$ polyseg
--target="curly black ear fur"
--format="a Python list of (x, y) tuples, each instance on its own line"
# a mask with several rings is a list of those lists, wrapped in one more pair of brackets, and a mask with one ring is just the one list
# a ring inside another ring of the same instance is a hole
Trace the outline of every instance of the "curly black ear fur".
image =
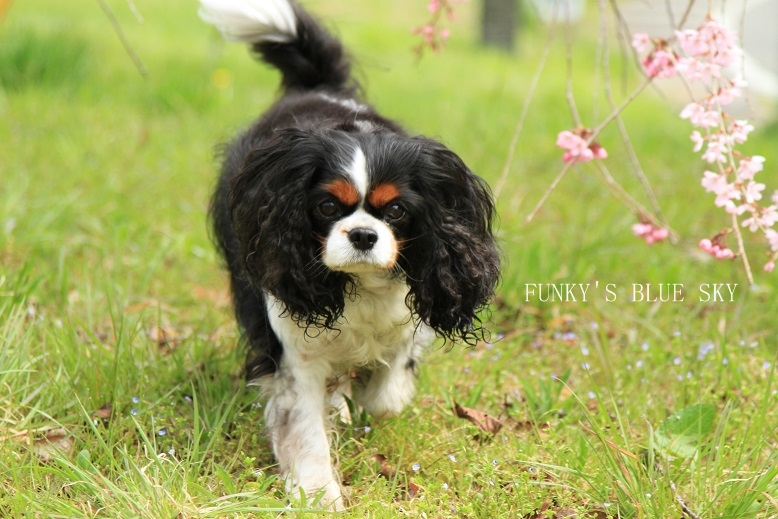
[(250, 151), (241, 170), (232, 180), (229, 201), (232, 225), (239, 242), (239, 257), (249, 282), (255, 289), (269, 292), (284, 304), (289, 315), (301, 325), (332, 327), (343, 312), (344, 296), (351, 281), (347, 275), (323, 268), (320, 258), (320, 244), (313, 233), (308, 215), (308, 192), (320, 170), (327, 167), (327, 157), (334, 155), (329, 148), (336, 145), (305, 131), (290, 129), (280, 131), (263, 145)]
[(492, 230), (495, 213), (490, 190), (484, 181), (470, 171), (457, 155), (436, 141), (418, 137), (419, 151), (415, 172), (416, 188), (425, 198), (436, 202), (425, 206), (426, 211), (417, 221), (420, 233), (419, 239), (409, 240), (403, 252), (403, 268), (408, 275), (409, 293), (408, 304), (422, 320), (433, 328), (439, 335), (451, 340), (459, 338), (470, 344), (483, 335), (484, 331), (477, 313), (490, 301), (499, 279), (500, 256)]

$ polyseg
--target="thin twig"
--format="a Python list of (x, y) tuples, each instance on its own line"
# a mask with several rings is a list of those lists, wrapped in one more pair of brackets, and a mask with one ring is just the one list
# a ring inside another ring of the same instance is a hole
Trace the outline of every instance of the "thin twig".
[[(684, 498), (680, 495), (674, 482), (668, 478), (668, 484), (674, 496), (675, 501), (677, 502), (683, 513), (692, 519), (701, 519), (699, 515), (694, 512), (689, 506)], [(654, 463), (654, 470), (664, 476), (666, 475), (660, 463), (655, 460)]]
[[(607, 117), (596, 127), (592, 130), (592, 134), (586, 144), (591, 144), (604, 127), (612, 121), (620, 113), (651, 83), (651, 79), (647, 79)], [(572, 165), (576, 163), (575, 161), (567, 162), (531, 212), (526, 218), (527, 223), (531, 222)]]
[(688, 505), (682, 496), (678, 492), (676, 486), (672, 480), (669, 480), (669, 485), (674, 495), (675, 500), (679, 505), (683, 513), (692, 519), (700, 519), (700, 516), (690, 509)]
[[(615, 120), (619, 131), (634, 173), (636, 175), (648, 197), (654, 212), (657, 216), (663, 227), (667, 228), (667, 223), (664, 217), (657, 198), (642, 168), (636, 152), (628, 135), (626, 127), (621, 117), (617, 116)], [(603, 63), (604, 91), (608, 103), (612, 111), (615, 107), (615, 102), (612, 91), (610, 68), (610, 64), (607, 58), (609, 54), (609, 47), (607, 41), (607, 31), (605, 7), (605, 0), (600, 0), (601, 18), (603, 21), (603, 26), (601, 30), (605, 33), (604, 51), (606, 58)]]
[(550, 195), (561, 181), (564, 176), (574, 163), (575, 162), (567, 162), (557, 176), (552, 182), (536, 205), (529, 215), (526, 218), (526, 223), (530, 223), (542, 207)]
[[(642, 220), (648, 220), (656, 227), (667, 227), (664, 223), (660, 221), (649, 211), (626, 191), (613, 177), (610, 173), (608, 169), (602, 161), (596, 161), (596, 166), (604, 181), (611, 190), (612, 194), (633, 212), (640, 216)], [(673, 233), (673, 240), (677, 239)]]
[(125, 50), (132, 60), (141, 75), (145, 78), (148, 76), (148, 71), (143, 63), (127, 39), (119, 23), (111, 9), (105, 2), (104, 0), (97, 0), (103, 11), (111, 23), (115, 31)]
[(506, 159), (501, 174), (494, 191), (494, 198), (498, 199), (503, 188), (507, 181), (514, 158), (519, 139), (528, 113), (531, 102), (534, 98), (536, 89), (550, 53), (552, 43), (555, 36), (555, 24), (550, 31), (545, 49), (534, 75), (528, 92), (522, 107), (521, 113), (510, 142)]
[(689, 0), (686, 9), (679, 22), (676, 28), (680, 30), (686, 23), (690, 15), (695, 3), (695, 0)]
[(736, 237), (739, 251), (746, 273), (749, 285), (754, 286), (754, 281), (748, 258), (745, 249), (741, 231), (737, 217), (737, 215), (731, 214), (732, 219), (733, 231)]
[(566, 25), (566, 64), (567, 70), (566, 93), (566, 99), (575, 122), (575, 126), (582, 127), (583, 125), (581, 117), (576, 105), (573, 90), (573, 75), (572, 70), (573, 66), (572, 49), (572, 33), (569, 7), (569, 3), (566, 3), (567, 8)]

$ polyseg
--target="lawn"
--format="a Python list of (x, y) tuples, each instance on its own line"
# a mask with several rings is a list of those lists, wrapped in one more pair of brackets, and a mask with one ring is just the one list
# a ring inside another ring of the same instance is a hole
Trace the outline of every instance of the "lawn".
[[(144, 71), (130, 57), (99, 3), (44, 0), (14, 3), (0, 24), (0, 499), (0, 517), (143, 518), (267, 517), (288, 507), (262, 427), (262, 402), (240, 377), (243, 357), (230, 307), (226, 277), (207, 234), (206, 209), (216, 174), (215, 148), (267, 107), (277, 94), (277, 74), (253, 61), (244, 47), (226, 44), (197, 17), (195, 1), (106, 1)], [(339, 465), (350, 496), (347, 517), (634, 517), (775, 518), (778, 514), (778, 385), (774, 379), (778, 350), (778, 274), (761, 273), (760, 249), (754, 249), (756, 286), (748, 287), (740, 262), (710, 260), (696, 246), (729, 222), (698, 184), (704, 165), (691, 150), (688, 124), (677, 117), (681, 105), (650, 89), (622, 114), (634, 145), (678, 242), (649, 246), (631, 234), (635, 216), (614, 199), (589, 167), (573, 168), (531, 224), (524, 220), (562, 166), (556, 133), (574, 126), (565, 101), (566, 57), (560, 33), (533, 98), (507, 182), (497, 199), (505, 267), (490, 321), (493, 342), (432, 348), (421, 369), (418, 396), (400, 416), (377, 422), (367, 415), (335, 427)], [(529, 22), (512, 55), (477, 46), (475, 2), (464, 6), (445, 52), (417, 59), (409, 29), (427, 17), (426, 3), (416, 0), (361, 2), (313, 0), (305, 4), (331, 22), (353, 52), (369, 101), (416, 132), (442, 139), (493, 185), (498, 182), (513, 133), (546, 43), (544, 27)], [(593, 127), (608, 111), (596, 76), (596, 19), (575, 27), (574, 90), (584, 118)], [(646, 204), (615, 128), (607, 128), (600, 139), (610, 152), (608, 167), (623, 185)], [(746, 150), (766, 156), (766, 172), (778, 164), (778, 124), (767, 119), (750, 138)], [(629, 59), (613, 55), (615, 87), (621, 97), (641, 80)], [(574, 283), (576, 300), (540, 301), (540, 288)], [(591, 284), (584, 302), (579, 285)], [(715, 302), (712, 287), (723, 285)]]

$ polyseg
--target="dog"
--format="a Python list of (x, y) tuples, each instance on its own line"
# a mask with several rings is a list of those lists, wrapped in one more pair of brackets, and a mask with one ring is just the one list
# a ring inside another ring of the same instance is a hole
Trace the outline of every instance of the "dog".
[(223, 148), (221, 173), (209, 210), (214, 236), (229, 271), (235, 314), (247, 349), (246, 374), (250, 384), (260, 385), (267, 401), (263, 418), (288, 493), (318, 498), (321, 506), (338, 511), (345, 506), (338, 474), (333, 465), (327, 431), (331, 409), (345, 410), (349, 399), (377, 418), (399, 413), (412, 398), (419, 359), (435, 338), (472, 343), (486, 333), (478, 313), (488, 305), (499, 279), (500, 257), (493, 229), (495, 211), (490, 189), (454, 152), (435, 140), (407, 134), (399, 124), (382, 116), (363, 100), (342, 43), (293, 0), (200, 0), (200, 18), (217, 27), (228, 40), (248, 43), (261, 60), (280, 70), (282, 96), (257, 121)]

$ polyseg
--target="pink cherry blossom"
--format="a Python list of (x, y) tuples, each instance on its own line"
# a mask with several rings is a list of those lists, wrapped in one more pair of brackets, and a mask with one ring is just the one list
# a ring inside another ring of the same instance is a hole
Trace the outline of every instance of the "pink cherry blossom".
[(730, 125), (727, 130), (729, 137), (730, 144), (741, 144), (746, 142), (749, 134), (754, 130), (754, 126), (746, 120), (735, 120)]
[(704, 128), (714, 127), (719, 125), (721, 121), (721, 113), (708, 109), (700, 103), (690, 103), (684, 107), (680, 114), (681, 119), (689, 119), (692, 124), (697, 127)]
[(675, 76), (678, 72), (675, 67), (676, 59), (674, 55), (660, 48), (657, 48), (643, 60), (643, 65), (647, 76), (651, 78), (667, 78)]
[(739, 180), (744, 181), (753, 179), (755, 174), (763, 170), (763, 164), (765, 160), (764, 156), (754, 155), (756, 156), (742, 158), (738, 164), (736, 175)]
[(734, 259), (737, 255), (725, 245), (724, 240), (726, 232), (716, 235), (713, 239), (703, 239), (698, 243), (701, 249), (717, 259)]
[(761, 200), (762, 196), (761, 192), (766, 188), (765, 184), (759, 183), (753, 181), (749, 181), (745, 186), (743, 190), (745, 201), (748, 203), (752, 203), (756, 201)]
[[(702, 174), (701, 185), (706, 191), (715, 195), (714, 204), (733, 216), (734, 226), (709, 239), (699, 241), (700, 248), (717, 259), (732, 259), (742, 256), (750, 281), (751, 277), (740, 228), (763, 232), (772, 252), (763, 269), (771, 272), (778, 261), (778, 232), (774, 228), (778, 223), (778, 190), (771, 195), (771, 206), (764, 203), (766, 185), (754, 180), (755, 175), (764, 169), (764, 156), (745, 156), (737, 147), (745, 143), (755, 127), (745, 119), (734, 119), (723, 109), (742, 96), (746, 83), (741, 76), (730, 76), (728, 68), (742, 55), (736, 34), (708, 15), (706, 21), (695, 29), (675, 31), (675, 41), (653, 38), (643, 33), (633, 34), (632, 46), (642, 55), (642, 62), (646, 75), (652, 79), (681, 75), (689, 91), (691, 102), (684, 106), (679, 115), (693, 126), (690, 138), (695, 153), (701, 153), (701, 157), (713, 169)], [(643, 221), (632, 226), (633, 233), (651, 244), (670, 234)], [(725, 238), (731, 232), (737, 235), (740, 249), (736, 253), (726, 245)]]
[(751, 211), (751, 217), (742, 221), (741, 226), (749, 228), (750, 232), (755, 232), (760, 229), (767, 231), (777, 223), (778, 223), (778, 206), (772, 205), (770, 206)]
[(686, 30), (680, 31), (675, 31), (676, 37), (684, 52), (696, 57), (701, 56), (709, 52), (710, 48), (707, 41), (702, 38), (699, 31), (690, 29)]
[(652, 43), (650, 37), (646, 33), (642, 33), (638, 32), (633, 34), (633, 38), (631, 43), (633, 48), (638, 52), (642, 53), (646, 51), (650, 48)]
[(693, 151), (698, 153), (701, 149), (706, 139), (701, 135), (699, 131), (695, 130), (691, 134), (690, 138), (694, 144)]
[(677, 60), (675, 68), (683, 77), (692, 82), (706, 82), (713, 78), (717, 78), (721, 77), (721, 68), (717, 65), (694, 58), (688, 57), (682, 57)]
[(713, 163), (718, 162), (723, 163), (727, 162), (728, 158), (727, 156), (730, 150), (725, 140), (719, 134), (713, 134), (708, 139), (707, 147), (702, 156), (703, 160), (709, 163)]
[(778, 232), (772, 229), (768, 229), (765, 233), (766, 237), (767, 237), (770, 248), (773, 251), (778, 251)]
[(585, 137), (591, 135), (590, 130), (581, 128), (574, 131), (565, 130), (558, 134), (556, 144), (567, 151), (563, 155), (563, 162), (586, 162), (595, 159), (604, 159), (608, 157), (607, 152), (599, 143), (595, 142), (588, 144)]
[(666, 240), (670, 234), (668, 230), (663, 228), (658, 227), (649, 222), (642, 222), (633, 224), (632, 229), (634, 235), (643, 239), (649, 245)]

